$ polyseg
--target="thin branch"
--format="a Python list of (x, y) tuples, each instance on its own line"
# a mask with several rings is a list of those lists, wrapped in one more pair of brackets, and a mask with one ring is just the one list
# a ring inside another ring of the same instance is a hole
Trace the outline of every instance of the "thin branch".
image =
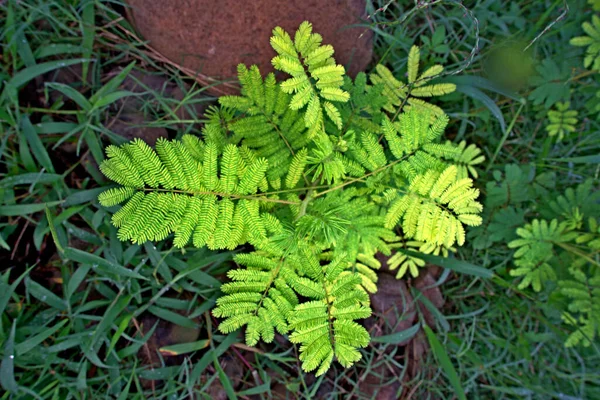
[(567, 0), (563, 0), (563, 3), (564, 7), (563, 11), (555, 20), (550, 23), (523, 49), (523, 52), (525, 52), (540, 38), (547, 32), (557, 23), (563, 19), (565, 18), (569, 11), (569, 7), (567, 3)]

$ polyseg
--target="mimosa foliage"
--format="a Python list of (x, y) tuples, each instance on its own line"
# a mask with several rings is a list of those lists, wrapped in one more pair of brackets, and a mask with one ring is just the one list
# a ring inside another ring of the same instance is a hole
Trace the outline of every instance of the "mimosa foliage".
[(236, 249), (249, 242), (255, 251), (237, 254), (233, 260), (240, 266), (228, 272), (231, 282), (225, 283), (212, 315), (223, 319), (218, 328), (225, 333), (245, 327), (247, 345), (273, 341), (276, 331), (300, 345), (300, 357), (304, 370), (324, 374), (335, 360), (347, 368), (362, 357), (359, 349), (369, 344), (369, 333), (355, 321), (370, 317), (369, 294), (377, 291), (378, 252), (391, 256), (390, 266), (398, 269), (398, 279), (408, 272), (415, 277), (425, 262), (416, 256), (406, 257), (394, 249), (404, 248), (444, 255), (465, 242), (465, 227), (481, 224), (479, 194), (470, 177), (477, 177), (476, 166), (485, 160), (477, 146), (442, 140), (449, 118), (437, 107), (418, 99), (453, 92), (454, 84), (428, 83), (444, 69), (437, 65), (418, 75), (419, 48), (410, 49), (407, 88), (380, 65), (368, 86), (366, 74), (359, 74), (354, 81), (345, 75), (344, 68), (334, 62), (332, 46), (324, 44), (308, 22), (302, 23), (293, 38), (281, 28), (274, 28), (271, 44), (277, 53), (272, 65), (290, 76), (278, 83), (273, 73), (263, 78), (257, 66), (238, 68), (241, 95), (220, 97), (220, 108), (210, 108), (201, 137), (186, 135), (175, 141), (160, 140), (154, 150), (140, 140), (118, 147), (109, 145), (101, 171), (120, 186), (100, 194), (100, 203), (107, 207), (125, 203), (112, 217), (120, 239), (137, 243), (168, 239), (179, 249), (191, 244), (212, 249)]
[(586, 47), (586, 54), (584, 60), (584, 67), (594, 70), (600, 71), (600, 16), (596, 15), (592, 15), (592, 18), (590, 22), (585, 22), (582, 24), (582, 28), (586, 34), (586, 36), (575, 37), (570, 40), (570, 44), (579, 47)]
[(428, 111), (434, 116), (439, 116), (444, 114), (442, 109), (421, 99), (437, 96), (441, 96), (456, 91), (456, 85), (451, 83), (444, 83), (430, 84), (430, 81), (434, 79), (444, 71), (444, 67), (440, 65), (436, 65), (432, 66), (419, 75), (420, 51), (417, 46), (413, 46), (409, 52), (407, 68), (408, 82), (405, 83), (395, 78), (391, 71), (381, 64), (377, 65), (374, 73), (370, 75), (370, 79), (373, 84), (383, 84), (383, 93), (387, 100), (384, 109), (391, 113), (398, 109), (399, 106), (406, 104), (405, 110), (415, 108)]
[(546, 126), (546, 130), (550, 136), (557, 136), (557, 139), (560, 141), (568, 134), (576, 131), (576, 125), (578, 122), (577, 118), (578, 112), (575, 110), (570, 110), (570, 103), (568, 102), (562, 103), (560, 102), (555, 105), (556, 110), (548, 110), (548, 118), (551, 123)]

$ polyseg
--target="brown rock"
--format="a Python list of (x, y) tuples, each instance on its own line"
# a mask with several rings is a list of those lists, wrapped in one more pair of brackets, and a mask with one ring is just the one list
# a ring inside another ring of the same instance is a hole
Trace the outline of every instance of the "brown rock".
[(129, 16), (143, 37), (148, 40), (150, 46), (174, 62), (205, 76), (221, 79), (236, 77), (236, 66), (241, 63), (249, 65), (258, 64), (263, 74), (272, 71), (271, 60), (275, 53), (268, 43), (274, 26), (281, 26), (290, 33), (294, 32), (302, 21), (307, 20), (313, 24), (313, 30), (323, 36), (324, 42), (334, 45), (336, 61), (345, 65), (352, 76), (365, 69), (372, 57), (372, 32), (366, 27), (347, 27), (357, 24), (365, 14), (365, 0), (291, 1), (261, 0), (255, 1), (223, 0), (219, 1), (197, 0), (127, 0), (130, 6)]

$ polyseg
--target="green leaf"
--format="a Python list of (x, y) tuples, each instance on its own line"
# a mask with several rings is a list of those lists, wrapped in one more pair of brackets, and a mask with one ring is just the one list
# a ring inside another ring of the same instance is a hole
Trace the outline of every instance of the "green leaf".
[(68, 44), (53, 44), (49, 46), (45, 46), (37, 48), (34, 52), (35, 57), (38, 59), (54, 56), (68, 54), (81, 54), (83, 49), (81, 46)]
[(95, 104), (103, 98), (109, 94), (115, 91), (123, 82), (129, 74), (135, 65), (135, 60), (122, 70), (118, 75), (113, 78), (108, 82), (101, 88), (89, 99), (90, 103)]
[(202, 373), (214, 359), (220, 357), (224, 352), (228, 350), (231, 345), (237, 341), (238, 331), (231, 333), (227, 335), (221, 343), (217, 347), (206, 352), (202, 357), (196, 364), (190, 375), (190, 381), (197, 381), (200, 377)]
[(414, 252), (403, 249), (397, 249), (406, 254), (420, 258), (429, 263), (437, 265), (460, 273), (479, 277), (489, 279), (494, 276), (493, 272), (487, 269), (470, 263), (465, 261), (452, 258), (446, 258), (430, 254), (426, 254)]
[(546, 158), (546, 160), (550, 161), (563, 162), (567, 162), (587, 164), (595, 164), (600, 163), (600, 155), (591, 155), (587, 156), (572, 157), (556, 158)]
[(122, 335), (128, 327), (130, 322), (134, 315), (132, 314), (127, 314), (122, 318), (120, 323), (112, 338), (109, 346), (106, 353), (108, 357), (115, 347)]
[(200, 285), (211, 288), (218, 288), (221, 286), (221, 282), (213, 276), (206, 272), (202, 271), (202, 269), (213, 263), (218, 264), (230, 259), (233, 253), (227, 252), (207, 255), (199, 262), (192, 259), (186, 263), (179, 259), (170, 256), (166, 261), (168, 261), (170, 266), (179, 272), (172, 281), (175, 282), (185, 277), (189, 276), (190, 279)]
[(467, 86), (474, 87), (479, 89), (488, 90), (499, 94), (505, 97), (510, 98), (516, 101), (521, 101), (522, 99), (518, 94), (505, 88), (490, 80), (480, 76), (466, 75), (462, 75), (460, 76), (452, 76), (445, 79), (445, 82), (452, 83), (456, 84), (458, 88), (458, 86)]
[(78, 390), (83, 391), (87, 389), (87, 379), (88, 361), (84, 360), (82, 364), (79, 368), (79, 372), (77, 377), (75, 386)]
[(161, 347), (159, 350), (162, 354), (165, 354), (171, 356), (185, 354), (197, 351), (206, 348), (210, 342), (207, 338), (203, 340), (196, 341), (194, 342), (177, 344), (168, 346)]
[(35, 266), (32, 266), (21, 275), (7, 288), (3, 285), (0, 285), (1, 290), (0, 293), (0, 314), (1, 316), (4, 312), (12, 295), (17, 287), (25, 277), (27, 277), (29, 273)]
[(38, 334), (30, 337), (24, 341), (19, 343), (15, 347), (15, 352), (17, 356), (20, 356), (27, 353), (32, 350), (36, 347), (41, 344), (46, 340), (69, 322), (69, 319), (63, 319), (55, 325), (51, 327), (46, 329)]
[(70, 337), (59, 342), (47, 348), (47, 353), (56, 353), (78, 346), (81, 342), (82, 337), (83, 333), (76, 337)]
[(44, 203), (26, 204), (8, 205), (4, 205), (0, 206), (0, 216), (21, 216), (31, 214), (42, 211), (44, 211), (46, 207), (50, 208), (58, 205), (62, 203), (62, 201), (56, 201), (52, 202)]
[(149, 312), (162, 319), (183, 327), (194, 329), (198, 327), (197, 323), (187, 317), (172, 311), (159, 307), (155, 306), (151, 306), (147, 308)]
[(233, 388), (231, 381), (223, 369), (218, 361), (217, 357), (213, 354), (213, 364), (219, 375), (219, 380), (225, 391), (229, 400), (237, 400), (237, 397)]
[(103, 107), (105, 107), (123, 98), (137, 95), (133, 92), (127, 91), (118, 91), (116, 92), (110, 93), (99, 99), (93, 104), (93, 108), (89, 111), (92, 112)]
[(107, 335), (111, 327), (118, 318), (118, 317), (129, 304), (133, 297), (132, 295), (120, 296), (122, 292), (119, 295), (106, 310), (99, 323), (94, 328), (94, 334), (89, 346), (90, 349), (94, 348), (97, 343)]
[[(82, 54), (85, 58), (91, 58), (95, 36), (95, 1), (91, 0), (83, 2), (81, 14), (82, 46), (83, 49)], [(82, 66), (82, 78), (84, 82), (86, 82), (89, 68), (89, 62), (85, 62)]]
[(75, 129), (80, 125), (70, 122), (42, 122), (34, 125), (35, 130), (39, 134), (61, 134), (69, 132)]
[(87, 359), (93, 364), (101, 368), (112, 369), (116, 369), (119, 367), (117, 366), (110, 366), (102, 362), (95, 351), (89, 347), (85, 346), (80, 346), (82, 352)]
[(266, 382), (266, 383), (238, 392), (238, 396), (248, 396), (261, 394), (269, 392), (271, 386), (271, 382)]
[(28, 293), (40, 301), (47, 304), (52, 307), (62, 311), (67, 309), (67, 305), (65, 301), (49, 290), (43, 287), (43, 286), (27, 277), (25, 280), (25, 284), (27, 288)]
[(67, 299), (70, 299), (86, 277), (88, 273), (91, 268), (91, 265), (79, 265), (71, 276), (68, 282), (66, 292)]
[(423, 304), (430, 313), (438, 322), (441, 328), (444, 332), (448, 332), (450, 330), (450, 326), (448, 322), (445, 317), (439, 309), (425, 296), (416, 287), (412, 287), (411, 290), (413, 293), (413, 298)]
[(8, 90), (15, 90), (26, 84), (33, 79), (48, 72), (61, 68), (77, 64), (89, 60), (83, 59), (73, 59), (71, 60), (57, 60), (38, 64), (34, 66), (23, 69), (15, 74), (6, 85), (3, 95), (3, 97)]
[(23, 185), (51, 184), (60, 181), (63, 175), (47, 173), (39, 172), (41, 173), (27, 173), (16, 175), (11, 176), (0, 180), (0, 187), (8, 188)]
[(502, 132), (506, 131), (506, 123), (502, 112), (496, 104), (497, 103), (486, 94), (480, 90), (472, 86), (460, 85), (459, 83), (456, 87), (456, 91), (464, 94), (472, 98), (481, 102), (492, 114), (499, 122)]
[(55, 171), (49, 156), (45, 148), (33, 126), (30, 121), (28, 116), (24, 115), (21, 121), (21, 128), (24, 135), (32, 151), (34, 156), (43, 167), (49, 172), (54, 173)]
[(22, 29), (19, 29), (15, 34), (14, 39), (18, 44), (17, 48), (19, 55), (23, 61), (26, 67), (30, 67), (36, 65), (36, 61), (32, 51), (29, 43)]
[(136, 368), (132, 368), (132, 371), (129, 379), (124, 389), (119, 395), (120, 396), (116, 399), (119, 400), (126, 400), (131, 397), (128, 396), (130, 391), (131, 384), (136, 376), (137, 376), (137, 373)]
[(419, 323), (405, 330), (391, 334), (387, 335), (379, 336), (371, 336), (371, 342), (378, 343), (393, 344), (397, 344), (405, 342), (414, 337), (421, 327)]
[(58, 91), (72, 100), (78, 105), (86, 112), (90, 111), (92, 107), (91, 103), (78, 91), (72, 87), (64, 84), (53, 82), (46, 83), (47, 87)]
[(529, 98), (533, 101), (534, 105), (539, 105), (543, 103), (546, 109), (550, 108), (553, 104), (562, 99), (568, 99), (570, 95), (570, 80), (569, 80), (571, 68), (564, 62), (560, 67), (551, 57), (543, 60), (541, 64), (536, 69), (539, 75), (531, 78), (530, 83), (536, 88), (530, 93)]
[(64, 202), (63, 206), (66, 207), (86, 203), (92, 201), (96, 201), (99, 194), (111, 187), (112, 186), (103, 187), (85, 190), (79, 191), (72, 194), (67, 197)]
[(68, 247), (64, 253), (64, 257), (80, 263), (92, 265), (92, 268), (97, 267), (115, 275), (123, 277), (140, 279), (143, 280), (149, 280), (138, 273), (128, 269), (116, 263), (78, 249)]
[(0, 368), (0, 384), (7, 392), (16, 393), (19, 388), (14, 376), (14, 357), (15, 359), (14, 347), (16, 327), (17, 320), (14, 319), (9, 335), (5, 343), (4, 350), (4, 356)]
[(459, 377), (448, 355), (440, 341), (430, 328), (424, 324), (423, 328), (425, 332), (433, 353), (435, 357), (446, 374), (459, 400), (467, 400)]
[(0, 247), (4, 248), (6, 250), (10, 251), (11, 249), (7, 242), (5, 240), (2, 236), (1, 234), (0, 236)]
[(49, 208), (45, 207), (45, 212), (52, 238), (55, 244), (57, 249), (60, 253), (64, 252), (64, 249), (60, 242), (59, 238), (58, 233), (54, 224), (54, 218)]

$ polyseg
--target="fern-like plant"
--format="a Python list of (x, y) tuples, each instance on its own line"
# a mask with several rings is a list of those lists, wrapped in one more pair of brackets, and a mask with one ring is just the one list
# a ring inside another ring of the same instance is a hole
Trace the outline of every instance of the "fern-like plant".
[[(281, 28), (275, 28), (270, 43), (278, 54), (273, 60), (274, 67), (290, 76), (278, 83), (273, 73), (263, 77), (257, 67), (238, 66), (241, 95), (220, 97), (220, 107), (210, 108), (201, 136), (184, 135), (176, 141), (160, 140), (154, 150), (140, 140), (118, 147), (108, 146), (101, 171), (119, 185), (102, 193), (98, 199), (105, 208), (125, 203), (112, 217), (120, 239), (140, 243), (151, 240), (170, 240), (178, 249), (190, 245), (212, 249), (234, 249), (248, 243), (254, 250), (237, 254), (233, 259), (238, 266), (227, 273), (231, 282), (225, 283), (212, 315), (223, 319), (218, 328), (225, 333), (245, 327), (247, 345), (273, 341), (276, 331), (299, 344), (303, 370), (324, 374), (335, 359), (346, 368), (361, 358), (359, 349), (369, 344), (369, 333), (356, 321), (370, 316), (369, 295), (377, 290), (377, 252), (391, 256), (394, 251), (406, 249), (444, 255), (465, 242), (465, 227), (479, 225), (482, 207), (470, 176), (477, 177), (476, 165), (484, 160), (476, 146), (442, 140), (448, 118), (439, 108), (417, 99), (452, 92), (454, 85), (427, 83), (443, 69), (437, 65), (418, 75), (419, 51), (415, 46), (409, 54), (409, 85), (405, 87), (380, 65), (369, 86), (364, 72), (351, 81), (333, 58), (333, 47), (322, 44), (322, 39), (306, 21), (292, 37)], [(390, 260), (401, 278), (408, 270), (414, 277), (425, 263), (417, 256), (403, 257), (399, 251)]]
[(592, 15), (592, 19), (591, 22), (584, 22), (581, 27), (588, 36), (581, 36), (570, 39), (570, 44), (579, 47), (587, 47), (584, 62), (584, 67), (594, 70), (600, 71), (600, 16), (596, 15)]
[(560, 142), (568, 133), (574, 132), (576, 129), (578, 111), (574, 110), (570, 110), (570, 102), (566, 102), (562, 103), (560, 102), (555, 105), (556, 110), (548, 110), (548, 119), (550, 120), (550, 124), (546, 126), (546, 130), (550, 136), (557, 136), (557, 138)]
[(596, 217), (600, 211), (600, 193), (594, 190), (591, 179), (577, 186), (575, 190), (571, 188), (551, 202), (543, 212), (544, 216), (553, 217), (550, 221), (546, 219), (535, 219), (530, 223), (516, 229), (517, 239), (509, 242), (508, 247), (516, 249), (513, 257), (516, 268), (510, 271), (510, 275), (521, 278), (518, 289), (524, 289), (530, 286), (538, 293), (545, 288), (553, 288), (553, 297), (559, 299), (554, 307), (562, 310), (562, 320), (574, 329), (565, 342), (566, 347), (578, 345), (590, 346), (600, 330), (600, 267), (597, 258), (600, 248), (600, 228)]
[(518, 288), (522, 289), (531, 285), (535, 291), (541, 291), (543, 281), (556, 280), (556, 275), (553, 269), (547, 262), (553, 258), (553, 247), (569, 241), (575, 237), (572, 232), (568, 232), (567, 226), (566, 222), (559, 224), (556, 218), (549, 223), (545, 220), (539, 220), (535, 219), (532, 223), (517, 229), (517, 234), (521, 237), (509, 243), (509, 248), (518, 248), (514, 255), (515, 263), (519, 268), (510, 271), (512, 276), (525, 276)]
[(370, 75), (371, 82), (375, 84), (382, 84), (384, 89), (384, 94), (388, 100), (383, 109), (389, 112), (393, 112), (406, 103), (407, 105), (406, 109), (413, 108), (417, 108), (429, 111), (433, 117), (445, 114), (442, 109), (421, 99), (437, 96), (441, 96), (456, 91), (456, 85), (451, 83), (443, 83), (431, 84), (430, 81), (436, 78), (444, 71), (444, 67), (440, 65), (436, 65), (432, 66), (419, 75), (420, 54), (420, 50), (417, 46), (413, 46), (410, 50), (407, 63), (407, 70), (408, 82), (405, 83), (395, 78), (390, 70), (382, 64), (378, 64), (375, 69), (375, 72)]

